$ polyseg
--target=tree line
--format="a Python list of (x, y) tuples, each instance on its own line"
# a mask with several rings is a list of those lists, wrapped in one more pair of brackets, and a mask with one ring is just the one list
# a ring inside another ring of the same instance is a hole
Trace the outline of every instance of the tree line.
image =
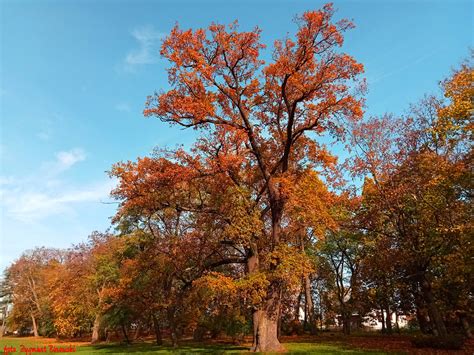
[[(236, 22), (228, 26), (213, 24), (206, 29), (184, 30), (177, 25), (163, 42), (161, 53), (170, 63), (168, 74), (169, 89), (148, 97), (144, 114), (178, 126), (197, 129), (200, 135), (191, 149), (156, 150), (152, 156), (115, 164), (109, 173), (119, 181), (111, 195), (119, 204), (110, 233), (93, 232), (88, 241), (66, 250), (39, 248), (26, 252), (5, 271), (0, 293), (3, 304), (9, 304), (8, 330), (33, 330), (35, 335), (54, 335), (60, 337), (91, 337), (92, 343), (118, 333), (128, 342), (143, 334), (154, 334), (159, 345), (165, 335), (176, 345), (181, 337), (192, 334), (197, 340), (227, 334), (237, 341), (247, 334), (253, 334), (253, 351), (272, 351), (284, 349), (278, 340), (281, 333), (317, 332), (340, 323), (347, 335), (355, 325), (353, 319), (380, 318), (385, 333), (396, 331), (398, 316), (406, 316), (421, 332), (442, 337), (455, 332), (471, 336), (473, 298), (472, 179), (472, 67), (466, 60), (441, 84), (442, 96), (426, 96), (404, 115), (363, 118), (365, 84), (362, 65), (341, 50), (344, 32), (354, 27), (349, 20), (334, 21), (331, 3), (316, 11), (308, 11), (296, 19), (297, 35), (275, 42), (270, 63), (265, 63), (260, 53), (266, 48), (260, 41), (260, 30), (240, 31)], [(349, 158), (341, 162), (323, 142), (332, 138), (349, 153)]]

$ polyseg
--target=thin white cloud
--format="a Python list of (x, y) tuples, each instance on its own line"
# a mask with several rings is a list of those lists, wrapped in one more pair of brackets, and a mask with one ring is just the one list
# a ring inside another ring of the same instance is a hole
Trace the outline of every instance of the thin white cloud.
[(38, 138), (43, 141), (49, 141), (51, 137), (51, 132), (46, 130), (39, 132), (37, 135)]
[(107, 199), (111, 190), (114, 186), (115, 181), (104, 178), (104, 181), (96, 182), (83, 185), (74, 185), (64, 179), (61, 174), (87, 158), (83, 149), (76, 148), (71, 150), (58, 152), (55, 156), (55, 160), (45, 163), (36, 171), (29, 176), (19, 179), (11, 176), (5, 177), (0, 177), (0, 208), (4, 215), (24, 223), (35, 223), (47, 217), (57, 215), (74, 215), (76, 207), (84, 203), (98, 203)]
[(417, 65), (423, 62), (433, 56), (441, 50), (438, 48), (430, 52), (426, 53), (411, 60), (406, 63), (391, 70), (384, 72), (377, 76), (372, 78), (367, 79), (370, 85), (376, 84), (381, 81), (396, 74), (398, 74), (413, 66)]
[(7, 149), (5, 145), (0, 143), (0, 168), (4, 162), (4, 161), (2, 162), (6, 156), (7, 150)]
[(125, 66), (129, 68), (129, 69), (139, 65), (152, 64), (158, 62), (158, 51), (160, 40), (164, 37), (164, 33), (155, 30), (151, 25), (135, 28), (131, 33), (137, 43), (138, 47), (128, 52), (124, 60)]
[(85, 160), (86, 156), (84, 150), (80, 148), (76, 148), (69, 151), (62, 151), (57, 153), (56, 156), (57, 161), (56, 162), (57, 165), (60, 170), (64, 170), (68, 169), (77, 163), (81, 161)]
[(4, 176), (0, 176), (0, 186), (4, 185), (8, 185), (12, 184), (15, 180), (13, 177), (9, 176), (8, 177)]
[(131, 110), (131, 108), (129, 104), (127, 103), (118, 103), (115, 107), (116, 110), (122, 112), (130, 112)]
[(100, 183), (92, 184), (85, 186), (73, 188), (57, 188), (53, 190), (43, 187), (37, 187), (37, 189), (29, 189), (22, 186), (17, 186), (12, 189), (0, 191), (0, 195), (7, 215), (15, 219), (25, 223), (32, 223), (50, 216), (64, 214), (75, 215), (75, 207), (82, 203), (99, 203), (107, 198), (111, 190), (114, 186), (114, 181), (110, 180)]
[(38, 133), (35, 135), (42, 141), (48, 141), (52, 138), (53, 134), (53, 123), (51, 119), (46, 119), (41, 121), (42, 126)]

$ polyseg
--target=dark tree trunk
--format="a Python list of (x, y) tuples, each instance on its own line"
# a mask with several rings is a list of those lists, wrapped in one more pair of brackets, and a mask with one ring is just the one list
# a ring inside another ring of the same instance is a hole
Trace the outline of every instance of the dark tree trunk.
[(221, 329), (217, 328), (215, 328), (211, 330), (211, 339), (216, 339), (220, 336), (221, 332)]
[(350, 335), (351, 331), (351, 312), (347, 311), (348, 310), (343, 310), (343, 315), (342, 313), (343, 321), (343, 333), (346, 335)]
[(467, 338), (472, 339), (473, 337), (473, 336), (469, 322), (466, 314), (465, 313), (461, 313), (460, 315), (459, 313), (459, 318), (464, 331)]
[(153, 327), (155, 335), (155, 341), (157, 345), (163, 345), (162, 336), (160, 325), (157, 317), (153, 314), (152, 318), (153, 322)]
[(400, 334), (399, 318), (399, 315), (397, 311), (395, 313), (395, 326), (396, 332)]
[(126, 343), (129, 344), (130, 342), (127, 331), (125, 324), (122, 321), (121, 326), (122, 333), (124, 337)]
[(204, 340), (204, 336), (207, 331), (208, 330), (201, 326), (199, 326), (194, 330), (193, 335), (193, 340), (196, 341), (200, 342)]
[(111, 340), (111, 332), (109, 328), (107, 327), (105, 330), (105, 340), (108, 344)]
[(390, 310), (390, 308), (387, 304), (386, 309), (386, 324), (387, 334), (392, 334), (392, 325), (391, 318), (392, 314)]
[(421, 283), (421, 288), (423, 297), (428, 307), (428, 312), (430, 319), (433, 322), (435, 335), (443, 337), (447, 336), (447, 331), (444, 322), (436, 304), (435, 303), (434, 298), (432, 293), (431, 284), (428, 278), (425, 276)]
[(304, 276), (305, 298), (305, 319), (307, 319), (309, 326), (310, 332), (312, 335), (316, 334), (317, 330), (316, 321), (315, 319), (314, 304), (312, 296), (311, 287), (311, 280), (309, 275)]
[(178, 346), (178, 335), (177, 328), (174, 315), (174, 311), (173, 307), (170, 307), (167, 312), (168, 322), (170, 327), (172, 344), (174, 348), (177, 348)]
[(173, 347), (176, 348), (178, 347), (178, 336), (176, 330), (177, 329), (171, 329), (171, 338)]
[(420, 330), (423, 334), (427, 334), (431, 331), (429, 322), (427, 318), (428, 313), (426, 309), (425, 304), (421, 295), (418, 290), (414, 290), (414, 297), (416, 309), (416, 315), (418, 322), (418, 323)]

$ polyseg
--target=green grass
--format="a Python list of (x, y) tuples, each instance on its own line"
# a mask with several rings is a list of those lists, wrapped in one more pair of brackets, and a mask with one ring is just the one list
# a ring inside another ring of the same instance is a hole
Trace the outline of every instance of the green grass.
[[(76, 346), (76, 352), (83, 354), (95, 354), (99, 353), (106, 354), (204, 354), (236, 354), (248, 352), (248, 346), (239, 346), (228, 344), (204, 344), (188, 343), (184, 342), (179, 348), (175, 349), (169, 346), (159, 346), (149, 343), (139, 343), (130, 345), (118, 344), (103, 344), (94, 346), (88, 345), (82, 345)], [(344, 344), (333, 343), (319, 344), (321, 343), (291, 342), (284, 344), (290, 354), (351, 354), (355, 355), (369, 353), (366, 349), (365, 351), (347, 348)], [(21, 346), (30, 347), (43, 346), (44, 341), (27, 338), (21, 338), (7, 337), (0, 340), (0, 353), (3, 353), (4, 346), (12, 346), (16, 348), (16, 354), (25, 354), (25, 352), (21, 352)], [(58, 346), (67, 346), (69, 343), (52, 343)], [(387, 353), (374, 351), (370, 354), (385, 354)], [(52, 353), (47, 346), (47, 353)]]

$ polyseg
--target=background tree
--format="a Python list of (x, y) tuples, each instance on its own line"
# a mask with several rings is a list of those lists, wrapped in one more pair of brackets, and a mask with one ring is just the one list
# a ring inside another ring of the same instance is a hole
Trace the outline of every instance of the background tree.
[[(373, 119), (355, 128), (353, 140), (360, 154), (354, 159), (353, 171), (371, 174), (372, 180), (366, 180), (364, 187), (364, 199), (362, 215), (366, 214), (365, 229), (377, 240), (385, 240), (385, 251), (397, 265), (403, 271), (396, 283), (401, 279), (412, 293), (420, 327), (425, 331), (431, 331), (444, 337), (447, 333), (446, 324), (447, 316), (443, 299), (436, 294), (442, 289), (437, 287), (450, 279), (443, 277), (443, 270), (450, 268), (450, 259), (458, 254), (458, 270), (471, 270), (470, 262), (457, 253), (461, 245), (470, 248), (470, 244), (465, 241), (466, 232), (472, 230), (469, 215), (472, 203), (472, 185), (465, 180), (468, 175), (472, 181), (472, 149), (467, 143), (465, 118), (449, 117), (451, 121), (465, 122), (463, 124), (451, 125), (446, 130), (446, 125), (439, 123), (446, 121), (446, 115), (459, 112), (451, 108), (462, 95), (459, 88), (465, 87), (465, 91), (471, 90), (468, 86), (459, 84), (460, 73), (467, 69), (464, 65), (461, 70), (454, 73), (452, 78), (443, 83), (443, 87), (448, 90), (453, 87), (459, 89), (455, 96), (447, 90), (446, 97), (453, 97), (452, 101), (446, 104), (434, 97), (426, 97), (417, 105), (412, 107), (411, 114), (398, 120)], [(470, 109), (468, 104), (460, 114), (465, 115)], [(473, 291), (465, 289), (468, 295)], [(467, 274), (463, 281), (469, 280)]]
[(53, 265), (62, 260), (64, 255), (63, 251), (55, 249), (37, 248), (36, 249), (26, 252), (7, 269), (7, 283), (11, 286), (13, 308), (9, 317), (13, 329), (18, 329), (25, 331), (32, 329), (34, 336), (45, 335), (49, 335), (54, 332), (53, 319), (51, 312), (51, 304), (49, 296), (49, 289), (48, 278), (52, 269)]

